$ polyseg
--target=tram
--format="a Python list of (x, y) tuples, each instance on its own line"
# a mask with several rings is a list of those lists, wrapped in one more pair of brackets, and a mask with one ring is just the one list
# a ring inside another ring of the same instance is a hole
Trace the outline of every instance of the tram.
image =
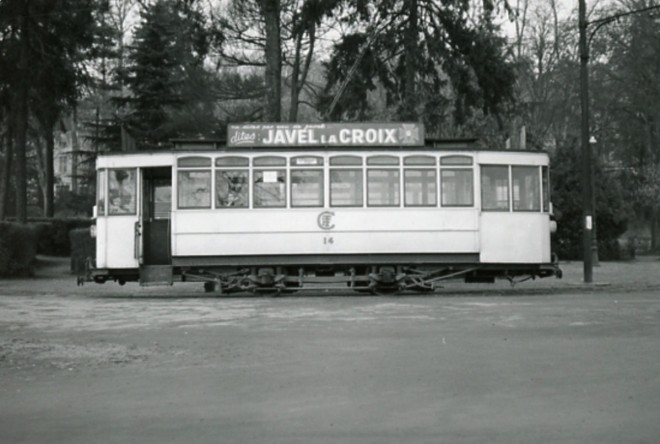
[(449, 279), (461, 279), (467, 282), (493, 282), (499, 278), (515, 282), (537, 277), (562, 276), (550, 246), (553, 226), (549, 189), (549, 157), (545, 152), (478, 149), (475, 140), (433, 140), (425, 138), (423, 125), (416, 123), (331, 123), (309, 124), (252, 123), (229, 125), (227, 141), (175, 140), (171, 151), (107, 153), (97, 158), (97, 200), (94, 208), (96, 257), (90, 261), (84, 280), (98, 283), (138, 281), (142, 285), (171, 285), (177, 281), (202, 281), (207, 292), (259, 291), (284, 292), (323, 288), (340, 288), (374, 292), (433, 291)]

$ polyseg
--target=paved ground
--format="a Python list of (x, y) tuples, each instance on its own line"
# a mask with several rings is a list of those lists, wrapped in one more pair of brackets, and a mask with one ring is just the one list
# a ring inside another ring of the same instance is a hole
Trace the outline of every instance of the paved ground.
[(653, 257), (628, 263), (605, 263), (595, 269), (596, 285), (581, 284), (581, 263), (564, 264), (565, 278), (526, 282), (510, 290), (507, 282), (491, 286), (451, 284), (433, 296), (357, 297), (205, 297), (198, 283), (157, 290), (111, 284), (77, 287), (60, 260), (45, 258), (35, 280), (0, 280), (0, 443), (402, 443), (658, 443), (660, 425), (660, 261)]

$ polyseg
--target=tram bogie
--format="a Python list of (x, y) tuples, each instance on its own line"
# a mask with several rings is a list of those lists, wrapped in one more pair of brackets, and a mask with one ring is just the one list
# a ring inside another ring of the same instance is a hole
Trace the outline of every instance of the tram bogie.
[[(100, 283), (137, 281), (144, 285), (201, 282), (207, 292), (287, 292), (335, 288), (369, 292), (433, 291), (452, 278), (468, 282), (519, 281), (529, 278), (561, 275), (550, 250), (551, 210), (549, 195), (549, 161), (546, 153), (478, 149), (472, 141), (428, 141), (419, 124), (251, 124), (229, 127), (228, 144), (208, 141), (175, 141), (172, 151), (105, 154), (97, 158), (98, 195), (95, 210), (97, 252), (84, 280)], [(345, 143), (358, 140), (367, 141), (361, 145)], [(303, 130), (305, 138), (294, 137)]]

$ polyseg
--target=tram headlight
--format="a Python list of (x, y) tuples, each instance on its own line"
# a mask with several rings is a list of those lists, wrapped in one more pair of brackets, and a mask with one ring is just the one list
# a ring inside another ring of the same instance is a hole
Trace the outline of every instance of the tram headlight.
[(557, 223), (555, 220), (551, 220), (550, 223), (550, 233), (552, 234), (556, 233), (557, 229)]
[(96, 238), (97, 232), (96, 225), (91, 225), (90, 228), (90, 235), (92, 238)]

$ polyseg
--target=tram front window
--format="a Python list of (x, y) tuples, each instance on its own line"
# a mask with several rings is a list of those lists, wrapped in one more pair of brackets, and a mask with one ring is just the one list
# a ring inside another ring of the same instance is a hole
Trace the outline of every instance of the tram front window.
[(546, 166), (542, 166), (542, 181), (543, 203), (543, 212), (549, 212), (550, 208), (550, 193), (549, 172), (549, 168)]
[(541, 207), (539, 167), (533, 166), (512, 166), (513, 196), (513, 205), (514, 211), (540, 211)]
[(108, 214), (112, 215), (131, 214), (136, 214), (136, 201), (135, 197), (136, 191), (136, 169), (110, 169), (108, 172), (108, 204), (109, 202)]
[(105, 215), (106, 189), (105, 177), (106, 175), (106, 170), (99, 170), (97, 178), (97, 204), (96, 202), (97, 210), (97, 215), (101, 216)]
[(481, 166), (481, 173), (482, 201), (482, 209), (489, 211), (509, 211), (509, 166)]
[(171, 183), (170, 179), (153, 179), (153, 194), (151, 198), (152, 206), (151, 212), (155, 220), (169, 219), (171, 210)]

